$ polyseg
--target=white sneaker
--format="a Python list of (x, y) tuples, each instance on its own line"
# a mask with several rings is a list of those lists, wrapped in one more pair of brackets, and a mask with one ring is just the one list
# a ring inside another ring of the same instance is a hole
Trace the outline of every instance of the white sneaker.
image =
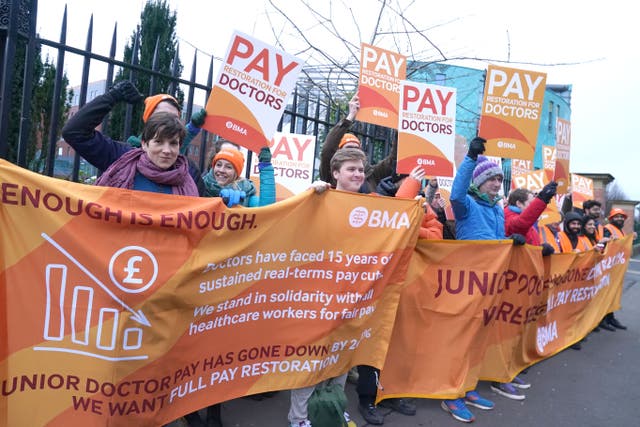
[(305, 420), (298, 422), (290, 423), (290, 427), (312, 427), (312, 425), (309, 420)]

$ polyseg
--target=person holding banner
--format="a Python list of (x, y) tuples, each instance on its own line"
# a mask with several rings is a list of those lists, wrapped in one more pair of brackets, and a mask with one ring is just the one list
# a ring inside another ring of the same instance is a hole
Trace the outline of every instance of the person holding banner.
[[(619, 239), (625, 236), (625, 232), (623, 230), (624, 224), (627, 218), (627, 215), (625, 211), (619, 208), (613, 208), (610, 212), (608, 217), (609, 223), (604, 226), (603, 234), (604, 238), (608, 240)], [(615, 316), (613, 312), (607, 314), (601, 322), (599, 326), (604, 328), (606, 326), (612, 327), (616, 329), (625, 330), (628, 328), (620, 322)]]
[[(79, 109), (77, 113), (69, 119), (61, 131), (64, 139), (75, 151), (92, 165), (101, 170), (105, 170), (121, 156), (130, 150), (135, 149), (131, 145), (115, 141), (96, 130), (118, 101), (133, 104), (141, 101), (143, 97), (135, 86), (129, 80), (124, 80), (117, 83), (105, 93), (96, 97)], [(157, 112), (167, 111), (179, 116), (180, 111), (176, 101), (174, 106), (167, 98), (148, 111), (147, 119)], [(198, 168), (192, 162), (188, 161), (189, 172), (198, 189), (200, 195), (204, 189)]]
[[(501, 198), (499, 195), (505, 175), (500, 167), (481, 154), (485, 151), (486, 140), (481, 137), (476, 137), (470, 142), (467, 154), (462, 162), (454, 179), (452, 187), (450, 200), (456, 221), (456, 236), (458, 240), (499, 240), (505, 238), (505, 224), (504, 211), (500, 205)], [(442, 409), (449, 413), (457, 420), (464, 422), (472, 422), (475, 418), (473, 414), (466, 406), (469, 405), (486, 410), (494, 409), (494, 402), (479, 395), (476, 391), (472, 390), (466, 393), (464, 398), (442, 401), (441, 405)], [(514, 244), (525, 244), (525, 238), (521, 235), (513, 235)]]
[(580, 238), (582, 227), (583, 216), (576, 212), (569, 212), (565, 215), (563, 229), (559, 234), (560, 238), (560, 242), (561, 252), (566, 253), (586, 251), (590, 249), (589, 245), (579, 239)]
[(540, 240), (543, 244), (547, 244), (553, 247), (554, 253), (561, 253), (560, 241), (560, 237), (561, 225), (565, 215), (561, 212), (559, 212), (561, 218), (557, 221), (542, 225), (538, 231)]
[(595, 219), (588, 215), (583, 218), (582, 234), (580, 235), (580, 239), (584, 245), (589, 247), (591, 249), (595, 248), (602, 253), (606, 243), (609, 239), (608, 238), (598, 239), (598, 232)]
[[(341, 191), (354, 192), (358, 193), (365, 179), (365, 169), (367, 162), (366, 156), (362, 150), (352, 147), (347, 147), (336, 152), (331, 159), (330, 164), (330, 169), (333, 178), (336, 183), (336, 189)], [(316, 387), (321, 385), (318, 384), (291, 390), (290, 407), (288, 414), (288, 420), (291, 427), (312, 427), (311, 423), (308, 418), (308, 402)], [(320, 384), (324, 385), (337, 384), (344, 389), (348, 375), (345, 373), (337, 377), (331, 378)], [(317, 194), (322, 193), (331, 187), (330, 183), (320, 180), (313, 182), (312, 187)], [(345, 411), (345, 423), (349, 423), (350, 419), (349, 415)]]
[(252, 181), (242, 178), (242, 172), (244, 168), (244, 156), (241, 151), (233, 148), (223, 148), (213, 158), (209, 171), (204, 174), (205, 196), (210, 197), (220, 197), (229, 200), (228, 206), (240, 204), (246, 207), (253, 207), (264, 206), (275, 203), (275, 186), (274, 169), (271, 163), (271, 152), (269, 147), (263, 147), (259, 153), (260, 189), (260, 196), (256, 195), (256, 189)]
[[(344, 148), (356, 148), (361, 149), (362, 145), (358, 137), (351, 133), (347, 133), (350, 128), (353, 124), (360, 108), (360, 104), (357, 92), (348, 103), (349, 111), (347, 116), (336, 124), (328, 133), (323, 144), (320, 158), (319, 173), (320, 180), (329, 183), (334, 183), (331, 171), (330, 163), (331, 159), (337, 150)], [(387, 157), (372, 167), (367, 162), (366, 177), (366, 181), (363, 185), (361, 192), (366, 193), (370, 193), (374, 191), (381, 180), (386, 177), (392, 175), (395, 170), (395, 161), (397, 154), (397, 143), (392, 143), (391, 151)]]
[(594, 220), (596, 228), (595, 235), (596, 239), (599, 240), (603, 237), (604, 226), (601, 221), (601, 216), (602, 212), (601, 207), (601, 203), (596, 200), (591, 199), (583, 202), (583, 209), (585, 216), (595, 219)]

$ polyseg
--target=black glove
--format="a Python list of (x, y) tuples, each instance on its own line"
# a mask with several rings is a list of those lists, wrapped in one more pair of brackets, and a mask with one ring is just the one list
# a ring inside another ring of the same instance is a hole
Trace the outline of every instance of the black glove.
[(385, 196), (394, 197), (397, 191), (396, 186), (394, 182), (393, 176), (387, 176), (381, 180), (376, 187), (376, 193)]
[(270, 163), (272, 158), (272, 154), (269, 148), (270, 147), (262, 147), (259, 154), (258, 158), (260, 163)]
[(198, 128), (201, 128), (205, 121), (205, 119), (207, 115), (207, 113), (205, 109), (200, 109), (199, 111), (193, 114), (192, 115), (190, 120), (192, 124)]
[(143, 99), (143, 95), (139, 92), (135, 85), (128, 80), (124, 80), (117, 82), (114, 86), (109, 89), (108, 94), (113, 98), (114, 102), (119, 102), (123, 101), (127, 103), (132, 104), (139, 102)]
[(540, 191), (537, 196), (539, 198), (547, 204), (548, 204), (555, 194), (556, 194), (558, 185), (556, 181), (551, 181), (551, 182), (544, 186)]
[(467, 154), (472, 160), (477, 160), (478, 155), (484, 153), (486, 140), (480, 137), (476, 137), (470, 141), (468, 152)]
[(515, 233), (517, 234), (512, 234), (512, 235), (508, 237), (513, 240), (513, 245), (523, 245), (526, 243), (526, 239), (525, 236)]
[(543, 243), (542, 246), (542, 256), (548, 256), (554, 253), (555, 251), (552, 245), (551, 245), (547, 243)]

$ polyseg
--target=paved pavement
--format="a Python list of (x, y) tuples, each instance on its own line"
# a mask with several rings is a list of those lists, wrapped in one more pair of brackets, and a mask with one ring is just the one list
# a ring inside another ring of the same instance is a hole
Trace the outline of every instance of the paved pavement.
[[(496, 402), (496, 408), (490, 412), (472, 408), (477, 418), (473, 425), (479, 427), (495, 426), (540, 427), (564, 426), (599, 427), (611, 427), (640, 425), (634, 410), (640, 409), (640, 286), (640, 257), (632, 259), (625, 279), (621, 309), (615, 316), (630, 329), (626, 331), (609, 332), (604, 330), (591, 333), (580, 351), (568, 349), (530, 368), (525, 378), (532, 383), (532, 388), (526, 391), (526, 400), (518, 402), (504, 398), (490, 391), (488, 383), (481, 381), (477, 391)], [(222, 412), (224, 427), (285, 427), (289, 401), (289, 392), (281, 391), (274, 397), (258, 402), (248, 399), (237, 399), (223, 404)], [(384, 408), (385, 425), (390, 427), (455, 426), (459, 427), (464, 424), (456, 421), (439, 407), (440, 400), (419, 399), (417, 416), (408, 417)], [(357, 396), (353, 385), (347, 384), (346, 392), (349, 399), (349, 411), (358, 427), (368, 426), (357, 411)], [(187, 426), (180, 420), (171, 424), (171, 427)]]

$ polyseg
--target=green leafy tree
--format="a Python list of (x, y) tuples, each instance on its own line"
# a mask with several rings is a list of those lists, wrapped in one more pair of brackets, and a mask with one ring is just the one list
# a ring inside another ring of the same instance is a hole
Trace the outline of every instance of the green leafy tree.
[[(56, 71), (55, 65), (49, 62), (48, 57), (43, 64), (40, 46), (37, 46), (32, 77), (31, 102), (30, 118), (31, 122), (26, 150), (26, 162), (32, 170), (42, 171), (48, 150), (48, 137), (53, 115), (52, 107), (53, 93)], [(15, 163), (17, 162), (22, 103), (23, 97), (25, 61), (18, 60), (14, 62), (11, 107), (8, 135), (8, 160)], [(67, 117), (73, 92), (67, 87), (69, 83), (65, 73), (62, 80), (62, 86), (59, 113), (57, 120), (56, 137), (60, 137), (62, 127)], [(20, 40), (16, 47), (16, 58), (25, 58), (26, 46), (26, 40)]]
[[(175, 30), (177, 19), (177, 14), (171, 11), (166, 0), (153, 0), (147, 2), (140, 16), (140, 38), (138, 51), (134, 53), (139, 60), (139, 65), (147, 69), (152, 69), (154, 52), (157, 39), (158, 43), (158, 71), (169, 76), (172, 72), (173, 61), (177, 48), (177, 38)], [(118, 104), (113, 110), (109, 130), (110, 135), (116, 139), (125, 140), (130, 135), (123, 135), (126, 109), (126, 105)], [(150, 95), (151, 74), (135, 71), (133, 82), (143, 95)], [(134, 105), (132, 114), (131, 131), (135, 135), (139, 134), (142, 128), (142, 115), (144, 108), (143, 104)], [(137, 34), (137, 29), (131, 36), (124, 50), (124, 62), (131, 62)], [(169, 78), (156, 78), (156, 93), (167, 93), (171, 82)], [(116, 76), (115, 81), (129, 79), (131, 71), (127, 69), (120, 69)], [(175, 96), (181, 104), (185, 96), (183, 92), (178, 88)], [(178, 59), (177, 70), (179, 76), (182, 71), (182, 65)]]

